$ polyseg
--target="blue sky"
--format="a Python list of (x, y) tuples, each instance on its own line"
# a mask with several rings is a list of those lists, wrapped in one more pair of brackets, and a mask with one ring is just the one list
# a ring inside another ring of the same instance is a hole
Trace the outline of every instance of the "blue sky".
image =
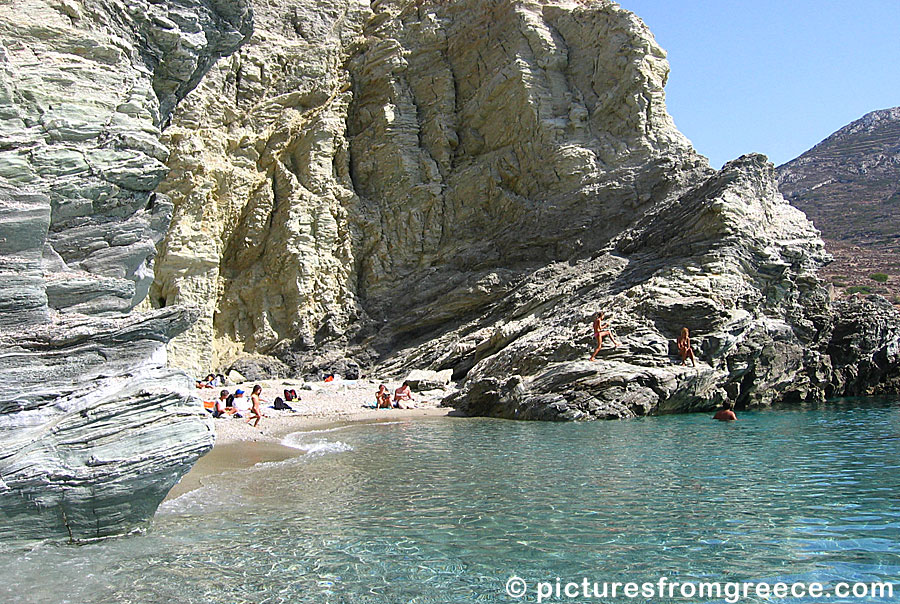
[(642, 17), (668, 55), (671, 71), (666, 89), (668, 109), (678, 127), (715, 168), (747, 152), (762, 152), (777, 166), (794, 158), (843, 126), (873, 110), (900, 106), (900, 0), (756, 0), (752, 2), (733, 0), (618, 0), (620, 5)]

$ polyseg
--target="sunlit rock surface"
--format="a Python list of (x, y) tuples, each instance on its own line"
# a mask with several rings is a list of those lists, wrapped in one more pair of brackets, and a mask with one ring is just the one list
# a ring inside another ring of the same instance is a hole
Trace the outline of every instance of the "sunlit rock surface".
[[(896, 367), (848, 380), (856, 361), (835, 367), (833, 338), (842, 322), (816, 275), (828, 258), (816, 229), (776, 191), (773, 167), (761, 156), (744, 156), (715, 172), (676, 129), (665, 108), (666, 56), (640, 19), (610, 2), (336, 1), (255, 4), (256, 32), (239, 53), (222, 60), (175, 114), (166, 135), (171, 172), (159, 188), (175, 201), (174, 225), (161, 245), (150, 301), (159, 308), (185, 303), (200, 308), (198, 325), (170, 345), (172, 362), (199, 373), (274, 356), (294, 375), (404, 375), (412, 369), (451, 370), (462, 390), (446, 402), (467, 413), (538, 419), (589, 419), (708, 409), (729, 398), (741, 408), (875, 390)], [(621, 346), (587, 361), (593, 348), (590, 320), (601, 309), (609, 313)], [(697, 369), (680, 367), (673, 342), (683, 326), (691, 328), (699, 362)], [(896, 345), (896, 332), (877, 329), (879, 350)]]
[(236, 49), (251, 29), (251, 8), (242, 0), (174, 0), (167, 2), (100, 0), (22, 0), (0, 4), (0, 344), (0, 376), (6, 386), (0, 396), (0, 538), (62, 538), (84, 540), (129, 532), (145, 523), (172, 485), (213, 442), (210, 426), (185, 374), (166, 368), (165, 343), (189, 326), (197, 313), (177, 306), (147, 313), (130, 312), (144, 298), (152, 280), (152, 258), (169, 222), (173, 204), (154, 191), (165, 174), (169, 150), (159, 139), (174, 107), (219, 57)]
[(285, 7), (257, 3), (255, 34), (239, 53), (222, 60), (179, 109), (166, 133), (172, 171), (160, 187), (177, 203), (172, 228), (161, 246), (151, 300), (157, 306), (183, 302), (202, 308), (198, 325), (170, 346), (173, 362), (202, 373), (248, 353), (276, 354), (300, 372), (312, 359), (318, 365), (342, 358), (348, 342), (372, 342), (352, 357), (363, 366), (414, 335), (428, 333), (497, 299), (521, 271), (589, 252), (606, 241), (667, 190), (683, 188), (689, 175), (710, 171), (665, 113), (663, 86), (669, 70), (663, 54), (639, 19), (607, 2), (581, 7), (566, 3), (366, 3), (345, 1), (301, 2)]

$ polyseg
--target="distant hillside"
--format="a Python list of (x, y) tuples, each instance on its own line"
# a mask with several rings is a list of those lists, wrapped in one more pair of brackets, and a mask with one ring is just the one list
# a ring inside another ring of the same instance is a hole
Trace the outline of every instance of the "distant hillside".
[[(804, 211), (820, 230), (835, 261), (824, 273), (835, 285), (839, 293), (852, 293), (862, 287), (885, 295), (895, 303), (900, 302), (900, 180), (900, 107), (871, 112), (839, 130), (797, 158), (777, 168), (779, 188), (789, 202)], [(879, 273), (889, 276), (885, 283)]]

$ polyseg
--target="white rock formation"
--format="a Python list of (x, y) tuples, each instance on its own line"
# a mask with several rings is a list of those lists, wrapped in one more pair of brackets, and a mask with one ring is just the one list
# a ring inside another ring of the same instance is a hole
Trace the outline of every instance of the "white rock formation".
[(169, 345), (173, 364), (202, 374), (245, 352), (269, 352), (276, 344), (302, 337), (310, 340), (331, 315), (343, 325), (356, 311), (353, 248), (347, 214), (357, 202), (349, 175), (346, 117), (350, 100), (350, 74), (342, 67), (368, 16), (368, 3), (340, 1), (285, 4), (256, 3), (254, 36), (235, 55), (222, 59), (179, 109), (163, 140), (172, 148), (169, 176), (159, 188), (176, 202), (175, 218), (160, 251), (151, 299), (155, 306), (182, 304), (200, 308), (200, 318), (194, 327)]
[(168, 148), (160, 142), (161, 131), (173, 108), (221, 55), (235, 49), (249, 31), (252, 17), (244, 0), (82, 0), (21, 0), (0, 4), (0, 256), (0, 377), (8, 386), (0, 396), (0, 537), (90, 539), (128, 532), (145, 523), (173, 483), (213, 442), (210, 426), (185, 374), (165, 368), (165, 343), (190, 325), (193, 314), (178, 306), (143, 314), (129, 312), (145, 297), (152, 277), (152, 257), (169, 221), (172, 204), (154, 190), (167, 171)]
[[(289, 360), (315, 348), (320, 357), (330, 341), (364, 337), (371, 326), (410, 314), (395, 331), (417, 331), (481, 306), (523, 266), (580, 253), (609, 238), (664, 189), (682, 186), (687, 174), (707, 169), (665, 112), (663, 86), (669, 70), (663, 53), (639, 19), (608, 1), (582, 7), (569, 2), (439, 3), (380, 2), (372, 5), (347, 0), (325, 4), (307, 2), (285, 7), (256, 4), (256, 33), (237, 55), (224, 59), (181, 108), (167, 133), (172, 171), (161, 188), (177, 203), (173, 227), (160, 249), (153, 304), (187, 303), (203, 309), (197, 327), (169, 345), (174, 364), (201, 372), (227, 363), (244, 353), (278, 353)], [(449, 303), (422, 325), (423, 302), (441, 298)]]

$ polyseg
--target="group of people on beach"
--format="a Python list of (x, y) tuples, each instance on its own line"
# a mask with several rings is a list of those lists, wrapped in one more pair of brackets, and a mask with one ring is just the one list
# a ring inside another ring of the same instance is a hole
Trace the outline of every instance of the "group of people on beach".
[[(604, 339), (608, 337), (615, 347), (619, 347), (619, 343), (615, 338), (611, 329), (609, 321), (605, 321), (605, 313), (601, 310), (596, 316), (593, 322), (593, 331), (597, 344), (596, 348), (590, 358), (590, 361), (594, 361), (596, 356), (600, 351), (602, 347)], [(688, 327), (683, 327), (676, 341), (676, 345), (680, 356), (682, 365), (686, 365), (686, 361), (689, 357), (693, 367), (696, 367), (695, 357), (691, 345)]]
[[(227, 389), (220, 390), (219, 398), (207, 409), (215, 419), (230, 416), (238, 418), (248, 417), (247, 422), (254, 422), (252, 426), (257, 427), (263, 416), (261, 409), (261, 397), (262, 387), (254, 384), (248, 404), (244, 396), (244, 391), (239, 388), (231, 395)], [(413, 399), (409, 383), (405, 381), (392, 395), (386, 385), (382, 383), (376, 393), (375, 405), (377, 409), (394, 409), (413, 408)], [(615, 348), (619, 343), (612, 332), (609, 321), (605, 320), (605, 312), (599, 311), (593, 322), (593, 331), (597, 346), (590, 358), (593, 362), (602, 348), (605, 338), (609, 338)], [(686, 365), (687, 358), (691, 360), (692, 366), (696, 367), (695, 357), (691, 345), (688, 327), (683, 327), (676, 342), (682, 365)], [(209, 373), (205, 379), (196, 381), (197, 388), (213, 388), (225, 385), (225, 376)], [(284, 401), (300, 400), (295, 390), (284, 390), (284, 400), (280, 397), (276, 399), (274, 409), (294, 410)], [(720, 420), (733, 420), (737, 418), (727, 402), (714, 418)]]
[(406, 409), (413, 408), (411, 388), (406, 380), (401, 386), (396, 389), (392, 398), (389, 390), (385, 384), (381, 384), (376, 394), (376, 408), (380, 409), (384, 408), (388, 409), (392, 408), (401, 409), (405, 408), (401, 402), (406, 402)]
[(244, 397), (245, 391), (239, 388), (231, 395), (227, 389), (221, 389), (218, 397), (207, 410), (214, 418), (231, 417), (242, 419), (247, 417), (247, 423), (254, 422), (252, 426), (257, 427), (263, 416), (261, 409), (261, 401), (262, 385), (253, 385), (249, 399)]

